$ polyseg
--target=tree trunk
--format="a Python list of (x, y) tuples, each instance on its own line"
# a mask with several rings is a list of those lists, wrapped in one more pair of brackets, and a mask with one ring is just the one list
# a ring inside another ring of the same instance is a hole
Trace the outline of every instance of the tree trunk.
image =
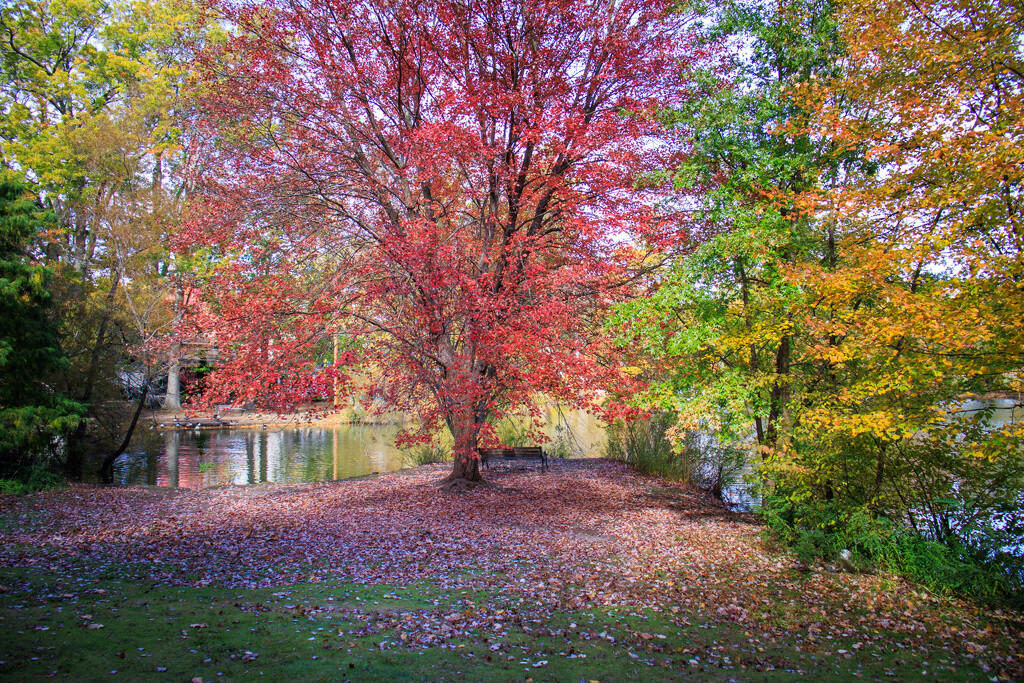
[(766, 427), (766, 443), (773, 448), (777, 446), (779, 438), (778, 429), (778, 423), (785, 410), (788, 399), (789, 389), (787, 382), (790, 369), (791, 355), (791, 338), (788, 334), (781, 339), (776, 354), (776, 370), (770, 394), (768, 423)]
[(442, 483), (453, 483), (457, 482), (473, 484), (483, 481), (480, 470), (480, 461), (477, 449), (478, 437), (477, 425), (470, 421), (467, 423), (457, 423), (452, 425), (452, 430), (455, 443), (452, 472), (444, 479)]
[(168, 367), (167, 388), (165, 397), (162, 406), (165, 410), (174, 411), (179, 411), (181, 407), (180, 400), (180, 360), (179, 351), (176, 344), (171, 353), (171, 359)]
[[(180, 398), (180, 373), (181, 347), (180, 343), (174, 343), (171, 348), (168, 370), (167, 389), (162, 407), (166, 410), (179, 411), (181, 407)], [(179, 323), (182, 317), (183, 299), (181, 288), (175, 286), (175, 323)]]
[[(86, 405), (90, 403), (96, 383), (107, 331), (112, 315), (111, 311), (120, 282), (120, 274), (114, 270), (110, 292), (106, 295), (100, 322), (90, 356), (90, 361), (78, 400)], [(67, 458), (65, 464), (65, 469), (68, 474), (75, 479), (80, 479), (82, 475), (83, 460), (82, 443), (88, 427), (88, 420), (82, 419), (67, 440)], [(91, 405), (88, 410), (92, 412)]]
[(147, 377), (132, 420), (128, 428), (125, 436), (119, 448), (114, 452), (106, 457), (99, 471), (99, 474), (103, 483), (108, 484), (112, 482), (113, 478), (112, 467), (117, 458), (127, 449), (136, 428), (137, 423), (148, 396), (149, 382), (149, 377)]
[(468, 482), (482, 482), (482, 478), (479, 466), (480, 460), (478, 455), (475, 451), (469, 455), (456, 451), (454, 460), (452, 473), (446, 478), (446, 481), (464, 480)]

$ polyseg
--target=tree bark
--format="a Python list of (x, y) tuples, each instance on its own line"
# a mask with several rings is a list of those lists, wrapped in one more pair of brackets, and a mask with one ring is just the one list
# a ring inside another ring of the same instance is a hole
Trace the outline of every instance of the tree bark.
[(174, 350), (172, 350), (170, 362), (168, 367), (167, 388), (165, 397), (162, 406), (165, 410), (175, 411), (179, 411), (181, 407), (180, 400), (180, 360), (179, 351), (176, 344)]
[(479, 466), (480, 461), (477, 449), (478, 439), (478, 429), (475, 423), (471, 422), (467, 424), (452, 424), (452, 430), (455, 443), (452, 472), (441, 483), (463, 482), (473, 484), (483, 481)]
[(483, 481), (479, 466), (480, 461), (478, 456), (475, 452), (471, 455), (455, 452), (453, 469), (450, 475), (444, 481), (451, 481), (462, 480), (475, 483)]
[[(97, 333), (90, 356), (90, 362), (79, 399), (81, 403), (89, 404), (95, 387), (102, 353), (110, 320), (112, 316), (111, 310), (120, 282), (120, 274), (115, 270), (112, 279), (111, 288), (106, 297)], [(67, 445), (67, 458), (65, 464), (65, 468), (69, 475), (76, 479), (80, 479), (82, 475), (83, 459), (82, 444), (88, 425), (88, 420), (83, 418), (69, 437)], [(90, 405), (89, 412), (93, 411)]]
[[(171, 347), (168, 369), (167, 388), (162, 407), (166, 410), (179, 411), (181, 407), (180, 398), (180, 376), (181, 346), (178, 342)], [(183, 298), (180, 286), (175, 288), (175, 323), (180, 322), (182, 316)]]
[(778, 423), (784, 412), (788, 398), (789, 390), (787, 384), (787, 375), (789, 374), (791, 357), (791, 337), (787, 334), (781, 339), (776, 354), (776, 362), (775, 377), (770, 394), (769, 416), (766, 431), (766, 443), (773, 448), (778, 445)]

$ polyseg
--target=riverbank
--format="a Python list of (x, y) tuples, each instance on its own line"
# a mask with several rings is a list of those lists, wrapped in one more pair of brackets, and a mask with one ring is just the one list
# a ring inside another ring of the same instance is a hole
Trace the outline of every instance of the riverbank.
[(147, 417), (151, 424), (160, 429), (171, 430), (234, 428), (282, 428), (300, 426), (313, 426), (328, 427), (351, 423), (370, 424), (403, 424), (406, 418), (399, 414), (371, 419), (366, 415), (358, 414), (350, 408), (335, 409), (329, 402), (301, 406), (296, 411), (288, 413), (250, 409), (231, 408), (227, 406), (210, 409), (184, 409), (176, 411), (158, 410), (149, 412)]
[(507, 469), (489, 471), (490, 485), (462, 494), (443, 494), (432, 484), (446, 472), (443, 465), (378, 476), (372, 480), (293, 485), (182, 489), (76, 487), (22, 497), (0, 496), (0, 679), (63, 677), (93, 680), (118, 675), (173, 680), (247, 679), (262, 673), (272, 679), (377, 680), (640, 680), (887, 679), (983, 680), (1024, 675), (1024, 639), (1020, 617), (921, 592), (889, 576), (839, 573), (821, 566), (805, 572), (790, 558), (761, 546), (758, 521), (680, 485), (638, 476), (618, 463), (595, 459), (555, 461), (549, 474)]

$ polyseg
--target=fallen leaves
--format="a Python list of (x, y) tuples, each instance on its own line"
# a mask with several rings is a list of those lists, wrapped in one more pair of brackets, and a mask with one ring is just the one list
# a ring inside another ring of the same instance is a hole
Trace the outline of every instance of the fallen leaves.
[[(1021, 660), (1020, 645), (1008, 652), (993, 645), (1019, 628), (1011, 619), (983, 614), (965, 603), (951, 607), (884, 577), (815, 571), (800, 574), (786, 557), (767, 552), (759, 542), (757, 521), (687, 488), (637, 476), (616, 462), (558, 460), (549, 474), (507, 471), (491, 473), (492, 484), (461, 496), (439, 493), (430, 483), (445, 473), (444, 466), (412, 475), (386, 474), (373, 481), (175, 492), (77, 487), (26, 498), (0, 497), (0, 566), (34, 565), (79, 576), (112, 570), (154, 583), (195, 586), (216, 585), (245, 588), (283, 586), (273, 597), (288, 603), (288, 584), (334, 580), (401, 586), (426, 580), (449, 592), (482, 591), (497, 598), (492, 605), (462, 604), (393, 611), (366, 604), (283, 605), (272, 608), (307, 617), (326, 612), (363, 624), (339, 638), (374, 635), (377, 648), (445, 647), (453, 640), (483, 633), (489, 652), (506, 657), (501, 638), (512, 629), (549, 638), (566, 637), (567, 629), (553, 626), (558, 615), (596, 607), (659, 612), (685, 629), (696, 616), (704, 623), (741, 624), (751, 639), (780, 638), (811, 651), (886, 647), (913, 647), (938, 637), (964, 657), (1001, 670), (1015, 670)], [(567, 627), (585, 640), (600, 638), (636, 650), (638, 660), (661, 647), (664, 636), (636, 623), (613, 632), (590, 633), (574, 622)], [(693, 653), (699, 665), (720, 660), (713, 652)], [(750, 667), (781, 666), (751, 653)], [(238, 603), (239, 610), (264, 612), (267, 605)], [(82, 628), (103, 628), (87, 614), (80, 616)], [(531, 667), (560, 653), (552, 651), (528, 660)], [(243, 661), (254, 661), (259, 654), (245, 651)], [(192, 631), (208, 628), (207, 623), (190, 623)]]

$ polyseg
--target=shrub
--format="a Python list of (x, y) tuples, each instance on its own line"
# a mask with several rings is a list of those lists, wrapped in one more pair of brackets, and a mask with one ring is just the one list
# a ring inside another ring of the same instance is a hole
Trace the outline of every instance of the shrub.
[(520, 447), (532, 445), (533, 441), (528, 427), (510, 420), (503, 420), (496, 425), (495, 434), (499, 444), (505, 447)]
[(30, 468), (17, 473), (15, 477), (0, 479), (0, 494), (9, 494), (20, 495), (38, 491), (49, 490), (66, 486), (66, 481), (43, 463), (36, 463)]
[(954, 536), (942, 542), (926, 538), (923, 534), (904, 524), (898, 524), (863, 507), (845, 508), (839, 501), (793, 495), (782, 495), (777, 488), (765, 501), (762, 510), (767, 541), (787, 547), (802, 563), (810, 564), (818, 560), (834, 561), (842, 550), (850, 551), (850, 561), (855, 567), (865, 570), (876, 568), (895, 573), (936, 592), (959, 595), (989, 603), (1024, 605), (1024, 587), (1021, 582), (1021, 572), (1009, 572), (994, 558), (979, 558)]

